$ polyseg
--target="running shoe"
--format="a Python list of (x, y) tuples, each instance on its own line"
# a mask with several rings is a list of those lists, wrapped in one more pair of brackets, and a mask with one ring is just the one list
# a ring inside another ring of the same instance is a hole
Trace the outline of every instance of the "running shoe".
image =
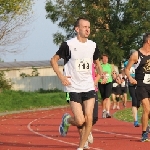
[(59, 127), (59, 132), (61, 136), (66, 136), (69, 128), (70, 124), (67, 123), (67, 119), (71, 117), (68, 113), (65, 113), (62, 117), (62, 121)]
[(116, 109), (116, 105), (114, 105), (113, 108), (113, 110)]
[(146, 132), (150, 133), (150, 125), (148, 125), (146, 131)]
[(91, 131), (88, 137), (88, 141), (89, 143), (93, 143), (93, 137)]
[(148, 132), (144, 132), (146, 133), (142, 134), (141, 142), (149, 142), (148, 136)]
[(117, 106), (117, 110), (121, 109), (119, 108), (121, 107)]
[(140, 126), (138, 122), (139, 121), (134, 121), (134, 127), (139, 127)]
[(111, 115), (108, 113), (106, 113), (106, 118), (111, 118)]
[(134, 125), (134, 127), (141, 127), (139, 126), (141, 125), (138, 124)]
[(106, 116), (107, 112), (105, 111), (103, 111), (102, 116), (102, 118), (106, 118)]
[(88, 139), (85, 143), (85, 144), (83, 148), (84, 149), (89, 149), (88, 143)]

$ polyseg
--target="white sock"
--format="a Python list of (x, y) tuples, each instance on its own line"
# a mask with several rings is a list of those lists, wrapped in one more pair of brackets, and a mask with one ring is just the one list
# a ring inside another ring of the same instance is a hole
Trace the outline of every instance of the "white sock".
[(83, 148), (79, 148), (76, 150), (83, 150)]
[(105, 110), (104, 108), (103, 112), (107, 111)]
[(109, 114), (109, 111), (106, 112)]

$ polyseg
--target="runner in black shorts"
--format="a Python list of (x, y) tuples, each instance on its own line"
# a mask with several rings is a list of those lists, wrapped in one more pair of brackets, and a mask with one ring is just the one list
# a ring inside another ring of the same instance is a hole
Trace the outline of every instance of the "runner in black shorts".
[[(140, 102), (141, 101), (137, 100), (135, 92), (135, 89), (136, 85), (135, 84), (131, 84), (128, 80), (128, 86), (129, 92), (132, 102), (132, 110), (134, 121), (134, 127), (139, 127), (140, 126), (138, 122), (138, 109), (140, 106)], [(136, 63), (134, 64), (133, 65), (130, 69), (130, 77), (131, 75), (134, 79), (135, 77), (135, 69)], [(130, 49), (130, 56), (137, 50), (132, 49), (131, 51)], [(126, 67), (128, 63), (128, 62), (127, 60), (124, 64), (124, 67)]]
[[(148, 120), (150, 117), (150, 33), (145, 33), (147, 34), (143, 35), (143, 47), (142, 47), (137, 51), (132, 54), (129, 60), (127, 67), (125, 68), (125, 72), (131, 84), (137, 84), (135, 88), (135, 89), (137, 100), (142, 102), (143, 111), (142, 114), (142, 136), (141, 141), (144, 142), (149, 141), (148, 136), (149, 131), (148, 124)], [(130, 76), (130, 69), (132, 66), (132, 65), (136, 63), (135, 70), (135, 79)]]
[[(92, 68), (92, 76), (94, 81), (95, 87), (94, 96), (95, 94), (95, 102), (93, 112), (93, 116), (92, 127), (98, 120), (98, 95), (97, 90), (98, 92), (97, 84), (100, 78), (100, 75), (96, 73), (95, 65), (93, 63)], [(87, 99), (87, 97), (90, 97), (89, 92), (88, 94), (84, 93), (79, 93), (69, 92), (71, 93), (66, 93), (66, 99), (68, 103), (72, 100), (74, 101), (76, 99), (80, 99), (80, 101), (76, 101), (82, 105), (83, 114), (84, 112), (85, 114), (84, 110), (84, 106), (83, 101)], [(86, 142), (84, 146), (84, 149), (88, 149), (89, 148), (88, 143), (93, 143), (93, 138), (92, 133), (91, 131), (88, 137), (88, 140)], [(81, 135), (80, 132), (82, 132), (82, 126), (79, 126), (77, 127), (80, 135)], [(93, 95), (92, 92), (91, 95)]]
[(121, 82), (120, 78), (117, 74), (117, 72), (113, 71), (113, 77), (112, 88), (112, 92), (111, 96), (113, 101), (113, 109), (117, 109), (115, 108), (120, 109), (119, 105), (119, 101), (121, 92), (121, 87), (120, 86)]
[(112, 73), (114, 70), (114, 65), (108, 63), (108, 55), (104, 54), (102, 56), (102, 64), (101, 64), (103, 72), (103, 76), (107, 79), (106, 80), (105, 82), (102, 82), (102, 80), (99, 81), (98, 86), (101, 96), (102, 100), (102, 107), (103, 109), (102, 114), (102, 118), (111, 118), (110, 111), (110, 107), (111, 103), (110, 101), (110, 97), (112, 90)]
[[(75, 33), (76, 31), (76, 36), (62, 43), (55, 55), (51, 58), (50, 62), (53, 69), (64, 86), (64, 92), (73, 93), (71, 94), (70, 95), (70, 104), (69, 102), (73, 115), (73, 116), (67, 113), (63, 114), (62, 117), (59, 127), (59, 132), (61, 136), (66, 136), (70, 125), (77, 126), (83, 126), (82, 130), (83, 130), (80, 137), (79, 145), (77, 149), (78, 150), (83, 150), (83, 148), (87, 140), (92, 128), (92, 123), (93, 111), (95, 100), (95, 91), (94, 82), (92, 76), (91, 77), (92, 71), (92, 63), (96, 64), (98, 73), (101, 75), (102, 73), (102, 69), (100, 65), (99, 58), (99, 54), (100, 52), (96, 43), (91, 40), (87, 39), (90, 34), (90, 23), (88, 19), (86, 18), (78, 18), (75, 22), (74, 27)], [(61, 59), (65, 60), (64, 61), (64, 69), (63, 74), (60, 70), (58, 66), (58, 60), (60, 60)], [(85, 112), (83, 115), (82, 105), (78, 102), (83, 102)], [(74, 99), (74, 100), (71, 98), (80, 98), (78, 99)], [(84, 101), (82, 100), (83, 96), (84, 97)]]

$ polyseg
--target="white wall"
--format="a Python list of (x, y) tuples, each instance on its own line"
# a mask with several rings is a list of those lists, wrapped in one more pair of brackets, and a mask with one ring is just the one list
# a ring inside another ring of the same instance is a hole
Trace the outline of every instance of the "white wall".
[(46, 90), (53, 89), (58, 88), (56, 89), (63, 90), (63, 87), (60, 81), (57, 76), (45, 76), (41, 77), (37, 76), (38, 77), (28, 77), (22, 78), (20, 77), (11, 79), (11, 80), (14, 84), (13, 83), (13, 88), (11, 89), (16, 90), (29, 91), (34, 92), (32, 91), (36, 91), (40, 89)]

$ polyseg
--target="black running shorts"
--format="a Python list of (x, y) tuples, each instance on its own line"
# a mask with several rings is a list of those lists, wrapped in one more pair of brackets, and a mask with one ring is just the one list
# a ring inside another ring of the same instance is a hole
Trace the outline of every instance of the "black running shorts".
[(127, 87), (121, 87), (121, 95), (125, 94), (126, 92), (127, 94)]
[(135, 87), (135, 91), (137, 99), (137, 100), (141, 101), (146, 98), (150, 98), (150, 85), (142, 85), (144, 86), (139, 86)]
[(112, 87), (112, 94), (119, 95), (121, 94), (121, 87)]
[(70, 100), (71, 101), (73, 101), (81, 104), (84, 102), (82, 101), (88, 100), (92, 98), (95, 98), (96, 93), (95, 90), (90, 90), (92, 91), (78, 93), (74, 92), (69, 92)]
[(112, 82), (107, 83), (105, 84), (101, 84), (99, 81), (98, 86), (99, 90), (103, 101), (104, 100), (107, 98), (109, 98), (112, 92)]
[(130, 97), (131, 95), (132, 101), (132, 106), (139, 108), (140, 106), (140, 101), (138, 100), (137, 99), (135, 91), (135, 86), (131, 86), (133, 85), (129, 86), (131, 85), (128, 86)]

